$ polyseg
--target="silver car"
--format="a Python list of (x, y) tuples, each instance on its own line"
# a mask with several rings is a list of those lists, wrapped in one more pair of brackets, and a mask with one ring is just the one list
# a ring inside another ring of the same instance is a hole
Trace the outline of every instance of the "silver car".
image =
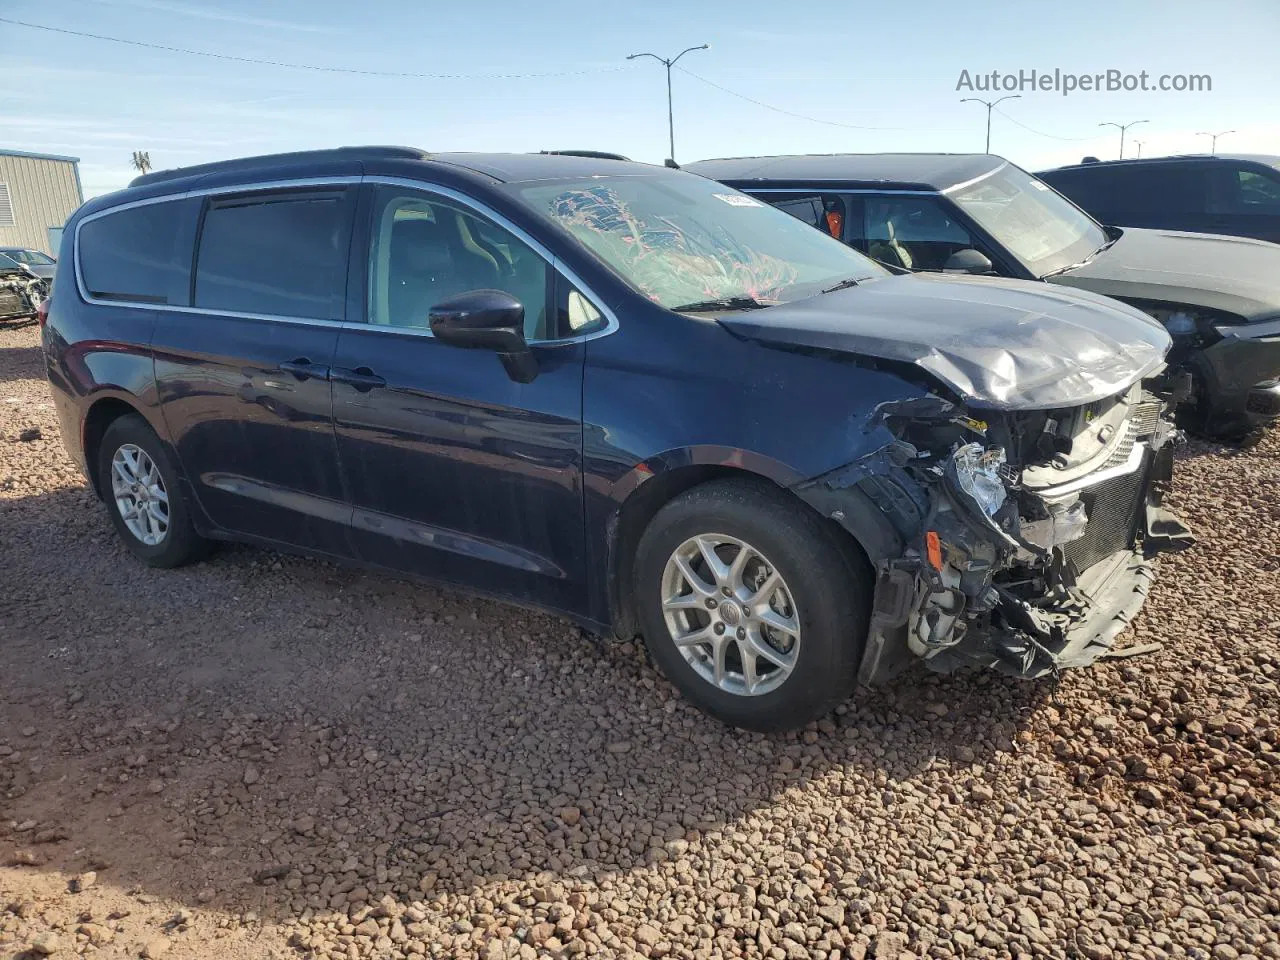
[(56, 260), (43, 252), (19, 247), (0, 247), (0, 254), (23, 265), (32, 273), (51, 284), (56, 271)]

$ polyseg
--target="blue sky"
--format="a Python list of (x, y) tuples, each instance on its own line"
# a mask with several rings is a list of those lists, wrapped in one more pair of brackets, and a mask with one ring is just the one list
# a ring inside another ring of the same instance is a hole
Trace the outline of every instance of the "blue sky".
[[(427, 3), (302, 0), (0, 0), (0, 17), (224, 54), (361, 70), (469, 75), (474, 79), (397, 79), (243, 64), (126, 46), (0, 23), (0, 147), (79, 156), (87, 195), (126, 184), (131, 150), (148, 149), (157, 169), (255, 153), (359, 143), (397, 143), (437, 150), (605, 149), (656, 162), (667, 155), (664, 71), (654, 60), (625, 61), (626, 54), (647, 50), (668, 55), (705, 41), (712, 49), (689, 54), (680, 64), (698, 76), (674, 71), (677, 160), (762, 153), (906, 150), (982, 151), (986, 108), (960, 101), (959, 75), (1026, 70), (1211, 75), (1212, 93), (1025, 92), (993, 117), (992, 150), (1031, 169), (1078, 160), (1085, 153), (1114, 158), (1119, 136), (1099, 121), (1150, 120), (1128, 134), (1144, 142), (1143, 155), (1206, 150), (1198, 131), (1236, 129), (1218, 148), (1280, 154), (1280, 3), (1275, 0), (1079, 0), (1042, 6), (1021, 0), (919, 0), (907, 5), (842, 1), (789, 4), (756, 0), (607, 4), (566, 0)], [(819, 123), (768, 110), (742, 97), (829, 122)], [(493, 74), (535, 74), (522, 79), (498, 79)]]

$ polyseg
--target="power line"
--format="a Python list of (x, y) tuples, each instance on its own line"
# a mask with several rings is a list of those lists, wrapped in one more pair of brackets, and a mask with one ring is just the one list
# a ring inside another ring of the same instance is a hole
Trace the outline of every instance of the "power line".
[(1096, 135), (1088, 137), (1063, 137), (1046, 133), (1031, 127), (1011, 116), (1004, 111), (996, 107), (994, 111), (1000, 114), (1011, 122), (1029, 132), (1044, 137), (1065, 142), (1081, 142), (1098, 139), (1103, 135)]
[(227, 61), (327, 73), (406, 79), (476, 80), (489, 79), (532, 79), (574, 76), (619, 71), (627, 68), (625, 64), (578, 70), (543, 73), (501, 74), (453, 74), (366, 70), (254, 58), (172, 46), (39, 24), (8, 18), (0, 17), (0, 22), (48, 32), (174, 53)]
[(768, 110), (788, 116), (825, 125), (849, 129), (881, 131), (898, 131), (909, 130), (913, 128), (866, 126), (846, 123), (809, 116), (772, 105), (747, 96), (720, 85), (677, 65), (676, 69), (720, 91)]

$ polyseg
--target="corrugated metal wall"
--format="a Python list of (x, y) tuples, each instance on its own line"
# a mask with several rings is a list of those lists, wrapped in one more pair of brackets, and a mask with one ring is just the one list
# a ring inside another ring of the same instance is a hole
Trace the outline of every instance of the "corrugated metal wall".
[(7, 184), (15, 221), (14, 225), (0, 224), (0, 246), (21, 246), (56, 255), (58, 251), (50, 249), (48, 231), (50, 227), (61, 227), (82, 201), (75, 163), (67, 161), (0, 154), (0, 183)]

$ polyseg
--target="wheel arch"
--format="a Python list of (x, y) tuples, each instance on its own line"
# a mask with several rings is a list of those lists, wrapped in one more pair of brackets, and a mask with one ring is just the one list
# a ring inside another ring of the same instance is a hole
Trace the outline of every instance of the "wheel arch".
[(789, 496), (821, 516), (836, 535), (836, 541), (847, 552), (852, 569), (865, 571), (868, 578), (873, 577), (869, 545), (862, 543), (855, 532), (820, 511), (807, 499), (797, 495), (794, 489), (804, 479), (784, 465), (768, 458), (737, 451), (725, 457), (719, 448), (702, 448), (696, 451), (683, 451), (676, 457), (666, 456), (652, 459), (637, 466), (616, 486), (628, 491), (610, 521), (608, 529), (608, 599), (612, 633), (622, 639), (630, 639), (641, 633), (632, 588), (636, 547), (652, 519), (663, 506), (690, 489), (715, 480), (739, 478), (764, 484)]
[(119, 396), (113, 394), (99, 397), (89, 407), (84, 418), (81, 431), (81, 446), (85, 460), (86, 472), (92, 488), (100, 500), (103, 496), (98, 475), (98, 461), (102, 440), (110, 425), (121, 417), (133, 414), (140, 416), (150, 424), (150, 420), (140, 408)]

